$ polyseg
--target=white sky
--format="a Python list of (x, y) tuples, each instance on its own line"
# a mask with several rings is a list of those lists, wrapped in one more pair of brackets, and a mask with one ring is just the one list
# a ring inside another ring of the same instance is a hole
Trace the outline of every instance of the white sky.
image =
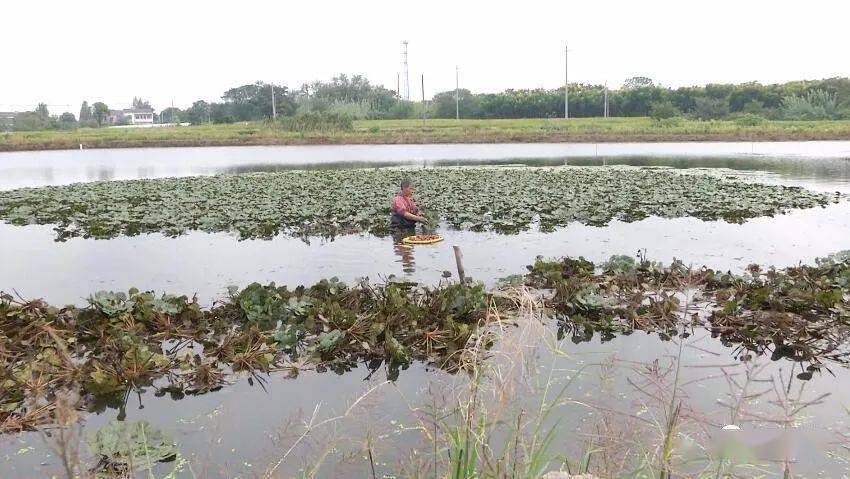
[(521, 88), (561, 86), (564, 78), (564, 41), (570, 44), (570, 82), (605, 82), (618, 87), (625, 78), (642, 74), (668, 86), (757, 80), (766, 83), (850, 75), (850, 37), (846, 36), (850, 7), (848, 0), (769, 1), (765, 0), (515, 1), (359, 1), (345, 0), (281, 1), (235, 0), (228, 1), (152, 0), (133, 2), (110, 0), (1, 0), (0, 13), (0, 110), (25, 110), (42, 100), (54, 114), (67, 109), (77, 115), (81, 101), (104, 101), (114, 108), (127, 107), (135, 94), (147, 99), (159, 110), (172, 104), (184, 108), (197, 99), (216, 100), (230, 87), (261, 80), (296, 87), (309, 80), (325, 80), (340, 72), (364, 74), (373, 82), (395, 90), (396, 76), (401, 70), (401, 39), (409, 40), (411, 99), (421, 98), (420, 74), (424, 72), (426, 95), (454, 88), (455, 65), (459, 65), (461, 86), (476, 92)]

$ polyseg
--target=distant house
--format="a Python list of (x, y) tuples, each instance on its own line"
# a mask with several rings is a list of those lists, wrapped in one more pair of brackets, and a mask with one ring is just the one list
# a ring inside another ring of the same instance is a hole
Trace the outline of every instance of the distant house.
[(151, 108), (129, 108), (131, 109), (115, 110), (110, 110), (106, 120), (106, 124), (115, 125), (123, 124), (136, 125), (153, 124), (154, 110)]
[(0, 129), (4, 130), (9, 129), (14, 125), (14, 121), (16, 116), (19, 112), (0, 112)]

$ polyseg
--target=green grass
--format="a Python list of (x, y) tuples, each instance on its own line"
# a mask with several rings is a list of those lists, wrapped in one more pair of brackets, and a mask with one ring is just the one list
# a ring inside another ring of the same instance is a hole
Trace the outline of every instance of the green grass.
[(344, 132), (306, 133), (291, 132), (272, 128), (264, 122), (249, 122), (221, 125), (202, 125), (164, 128), (126, 129), (112, 128), (0, 133), (0, 151), (75, 148), (82, 144), (88, 148), (123, 147), (305, 144), (460, 143), (517, 142), (694, 141), (850, 140), (850, 121), (769, 121), (753, 126), (740, 125), (732, 121), (703, 121), (679, 119), (660, 122), (647, 118), (582, 118), (569, 120), (559, 119), (455, 120), (441, 119), (417, 120), (355, 120), (353, 130)]

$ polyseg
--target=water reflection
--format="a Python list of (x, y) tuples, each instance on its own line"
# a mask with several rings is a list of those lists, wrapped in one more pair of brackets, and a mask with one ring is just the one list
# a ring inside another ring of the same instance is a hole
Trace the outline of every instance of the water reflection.
[(402, 240), (406, 237), (416, 234), (415, 228), (391, 228), (391, 234), (393, 245), (393, 252), (399, 257), (398, 261), (402, 266), (402, 271), (408, 276), (412, 276), (416, 271), (416, 267), (414, 253), (414, 246), (403, 244)]
[(565, 144), (389, 145), (282, 146), (274, 147), (226, 147), (43, 151), (31, 152), (0, 153), (0, 189), (111, 179), (127, 179), (205, 175), (286, 169), (373, 167), (396, 165), (436, 166), (519, 163), (532, 165), (593, 164), (621, 164), (684, 167), (725, 167), (742, 170), (772, 171), (786, 176), (794, 175), (825, 179), (842, 178), (846, 183), (850, 151), (850, 142), (798, 142), (752, 143), (733, 143)]

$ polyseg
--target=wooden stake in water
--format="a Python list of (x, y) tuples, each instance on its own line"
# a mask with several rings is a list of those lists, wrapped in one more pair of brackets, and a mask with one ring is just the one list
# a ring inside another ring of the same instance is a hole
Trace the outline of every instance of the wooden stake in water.
[(461, 283), (466, 283), (465, 271), (462, 262), (462, 253), (458, 245), (453, 246), (457, 269), (459, 278)]

